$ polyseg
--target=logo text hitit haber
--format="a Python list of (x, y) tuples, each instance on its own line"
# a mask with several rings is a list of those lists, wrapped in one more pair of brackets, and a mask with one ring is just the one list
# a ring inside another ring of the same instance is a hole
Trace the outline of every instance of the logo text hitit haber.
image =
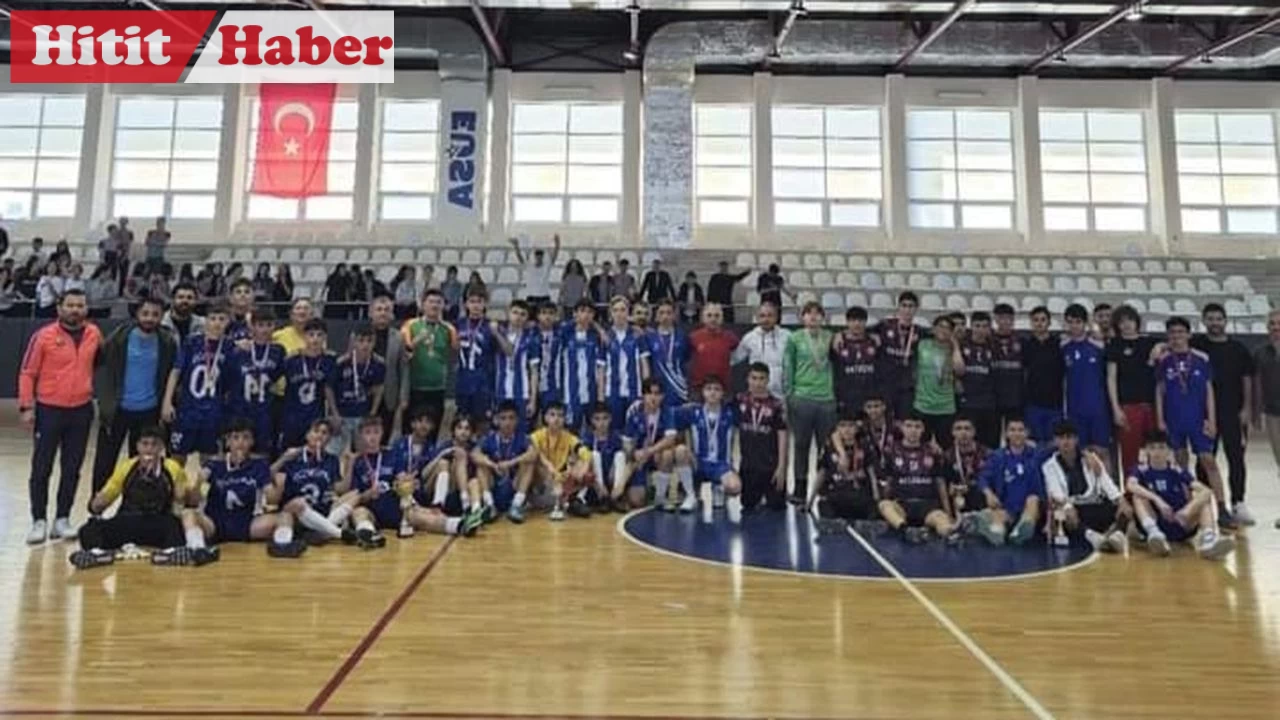
[[(114, 29), (109, 29), (96, 36), (94, 26), (57, 25), (34, 25), (32, 30), (36, 38), (35, 54), (31, 64), (39, 66), (54, 64), (65, 66), (80, 64), (86, 66), (98, 64), (99, 53), (103, 64), (110, 66), (121, 65), (139, 66), (144, 64), (143, 45), (146, 49), (145, 63), (151, 65), (165, 65), (171, 59), (165, 52), (165, 47), (172, 39), (159, 28), (142, 37), (140, 26), (134, 25), (126, 26), (123, 36)], [(56, 55), (56, 60), (52, 59), (51, 54)]]

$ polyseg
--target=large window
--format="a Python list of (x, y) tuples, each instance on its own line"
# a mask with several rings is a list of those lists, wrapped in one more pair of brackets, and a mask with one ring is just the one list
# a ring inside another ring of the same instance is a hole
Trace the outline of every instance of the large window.
[(1055, 111), (1042, 111), (1040, 119), (1045, 226), (1047, 230), (1072, 231), (1125, 231), (1142, 232), (1147, 229), (1148, 186), (1142, 113), (1129, 111)]
[(872, 227), (880, 225), (880, 203), (882, 192), (879, 110), (870, 108), (779, 106), (772, 110), (772, 147), (774, 211), (775, 223), (780, 226), (854, 226)]
[(1277, 209), (1280, 205), (1280, 183), (1277, 178), (1277, 155), (1274, 114), (1268, 113), (1243, 113), (1179, 112), (1176, 117), (1177, 156), (1183, 231), (1192, 233), (1272, 234), (1278, 231)]
[(153, 217), (162, 216), (183, 219), (212, 219), (215, 212), (223, 100), (216, 96), (193, 97), (123, 97), (117, 103), (111, 186), (113, 216)]
[(516, 222), (590, 224), (615, 224), (619, 223), (622, 188), (623, 138), (622, 105), (618, 103), (516, 103), (514, 107), (511, 180), (512, 220)]
[(752, 108), (746, 105), (709, 105), (698, 105), (695, 109), (695, 190), (697, 222), (704, 224), (748, 225), (751, 220), (751, 201), (753, 193)]
[(382, 102), (382, 117), (379, 174), (379, 219), (384, 220), (431, 220), (437, 180), (439, 105), (437, 100), (413, 100), (387, 99)]
[[(328, 194), (301, 199), (285, 198), (247, 193), (246, 218), (252, 220), (352, 220), (354, 212), (353, 200), (358, 120), (358, 103), (354, 100), (338, 100), (333, 104), (328, 157), (327, 182)], [(250, 104), (249, 163), (247, 163), (246, 188), (252, 184), (256, 154), (256, 139), (259, 120), (259, 106), (256, 97)]]
[(1003, 110), (967, 110), (911, 109), (907, 115), (907, 139), (909, 214), (910, 226), (921, 228), (1011, 229), (1014, 225), (1014, 171), (1010, 112)]
[(69, 217), (74, 216), (85, 111), (84, 95), (38, 95), (0, 94), (0, 217), (10, 220), (24, 220), (43, 217)]

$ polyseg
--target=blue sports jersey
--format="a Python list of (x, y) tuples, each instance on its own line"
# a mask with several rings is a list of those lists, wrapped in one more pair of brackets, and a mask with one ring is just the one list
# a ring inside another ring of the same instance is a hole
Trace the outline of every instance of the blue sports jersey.
[(357, 418), (369, 416), (372, 410), (372, 390), (385, 382), (386, 364), (381, 358), (375, 355), (363, 362), (357, 362), (353, 354), (349, 354), (336, 361), (335, 370), (330, 379), (331, 386), (334, 391), (338, 414), (344, 418)]
[(1129, 476), (1135, 478), (1141, 486), (1158, 495), (1175, 511), (1185, 506), (1190, 500), (1190, 486), (1193, 480), (1190, 474), (1178, 467), (1171, 465), (1161, 470), (1157, 470), (1149, 467), (1138, 467), (1130, 471)]
[(669, 435), (675, 435), (680, 430), (674, 409), (665, 406), (653, 414), (647, 411), (642, 400), (634, 402), (626, 413), (622, 436), (633, 444), (636, 449), (650, 447)]
[(649, 332), (647, 336), (651, 374), (662, 383), (667, 402), (671, 404), (682, 404), (689, 401), (686, 367), (689, 356), (689, 345), (685, 334), (678, 329), (667, 332), (658, 329)]
[(456, 394), (468, 394), (485, 393), (492, 382), (492, 369), (496, 354), (500, 352), (490, 326), (490, 321), (486, 318), (475, 320), (466, 318), (459, 321), (456, 327), (459, 345), (458, 370), (456, 377)]
[(1033, 495), (1044, 497), (1041, 469), (1044, 458), (1034, 445), (1027, 444), (1019, 452), (1007, 447), (994, 451), (978, 474), (977, 482), (978, 488), (991, 491), (1007, 507), (1013, 505), (1020, 509), (1026, 497)]
[(1068, 413), (1072, 415), (1092, 414), (1105, 411), (1108, 405), (1105, 394), (1106, 362), (1104, 349), (1089, 339), (1069, 340), (1064, 337), (1061, 348), (1066, 370), (1065, 377), (1065, 396)]
[(737, 427), (736, 414), (732, 405), (722, 403), (717, 412), (710, 412), (704, 404), (679, 409), (678, 422), (681, 428), (688, 428), (691, 432), (692, 444), (691, 449), (699, 463), (711, 463), (728, 464), (731, 458), (733, 437)]
[(207, 492), (204, 512), (218, 527), (244, 526), (263, 510), (262, 492), (271, 482), (270, 468), (266, 460), (251, 458), (233, 467), (225, 458), (204, 463), (209, 475), (209, 488)]
[[(428, 462), (432, 462), (442, 457), (451, 451), (456, 447), (458, 447), (452, 438), (445, 438), (438, 443), (429, 453)], [(470, 452), (475, 447), (474, 442), (470, 442), (462, 448), (468, 453), (467, 468), (467, 476), (471, 478), (474, 474), (474, 467), (469, 458)]]
[(286, 356), (284, 347), (273, 342), (265, 345), (253, 344), (248, 351), (236, 349), (232, 354), (228, 370), (232, 376), (229, 405), (234, 415), (245, 417), (256, 417), (269, 412), (272, 399), (270, 388), (283, 375)]
[(595, 402), (597, 398), (597, 381), (596, 370), (605, 363), (597, 331), (593, 328), (579, 330), (570, 322), (561, 330), (559, 363), (560, 377), (558, 384), (562, 401), (566, 406), (583, 406)]
[(1164, 391), (1163, 409), (1166, 425), (1173, 429), (1188, 429), (1198, 432), (1207, 417), (1207, 391), (1213, 378), (1212, 367), (1207, 355), (1197, 350), (1191, 350), (1184, 353), (1167, 353), (1156, 366), (1156, 376)]
[(499, 432), (495, 430), (487, 434), (480, 443), (479, 449), (486, 457), (495, 462), (501, 462), (510, 461), (526, 453), (530, 447), (529, 437), (525, 433), (515, 432), (509, 437), (505, 437)]
[(643, 381), (641, 361), (649, 357), (649, 347), (645, 336), (639, 331), (629, 327), (621, 331), (611, 327), (606, 331), (607, 343), (605, 351), (605, 393), (607, 398), (628, 399), (639, 399), (641, 395), (641, 386)]
[(181, 347), (175, 368), (179, 373), (179, 396), (176, 405), (185, 425), (212, 423), (216, 426), (219, 421), (230, 374), (224, 371), (234, 350), (233, 344), (225, 337), (212, 341), (202, 333), (190, 335)]
[(301, 354), (289, 356), (284, 362), (284, 373), (286, 381), (283, 422), (292, 427), (304, 427), (325, 416), (325, 388), (330, 382), (336, 371), (336, 359), (331, 353), (326, 352), (319, 356), (311, 357)]
[(243, 340), (248, 340), (252, 338), (252, 334), (251, 319), (249, 315), (242, 317), (232, 317), (228, 324), (224, 335), (235, 344)]
[(398, 468), (394, 451), (381, 449), (376, 453), (363, 453), (357, 456), (352, 465), (352, 488), (361, 494), (369, 491), (377, 484), (380, 494), (366, 505), (378, 518), (395, 517), (399, 512), (399, 498), (393, 491), (394, 483)]
[(559, 346), (560, 338), (558, 329), (544, 330), (540, 328), (534, 328), (534, 340), (538, 345), (539, 369), (539, 394), (549, 394), (553, 397), (558, 397), (557, 393), (559, 377)]
[(388, 451), (394, 465), (396, 474), (407, 473), (417, 476), (425, 465), (429, 463), (433, 456), (427, 442), (417, 443), (411, 435), (402, 435), (393, 442)]
[(536, 330), (526, 329), (514, 332), (506, 327), (506, 339), (514, 347), (509, 355), (498, 350), (495, 366), (495, 397), (499, 400), (510, 400), (520, 405), (519, 414), (524, 414), (523, 404), (529, 399), (530, 389), (528, 381), (531, 373), (537, 373), (540, 362), (540, 341)]
[(599, 459), (600, 465), (597, 469), (599, 473), (599, 479), (606, 483), (612, 483), (614, 455), (623, 450), (624, 439), (620, 433), (611, 431), (605, 437), (599, 437), (593, 432), (587, 433), (582, 440), (583, 445), (589, 448)]
[(340, 466), (338, 457), (327, 452), (315, 453), (304, 448), (298, 456), (284, 464), (280, 471), (285, 475), (284, 497), (282, 501), (286, 502), (296, 497), (303, 497), (319, 512), (326, 515), (333, 500), (334, 493), (333, 486), (340, 481)]

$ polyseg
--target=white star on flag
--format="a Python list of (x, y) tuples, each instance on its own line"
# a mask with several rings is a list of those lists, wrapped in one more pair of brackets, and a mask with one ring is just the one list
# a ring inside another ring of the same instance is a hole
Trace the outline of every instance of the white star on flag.
[(299, 155), (300, 145), (298, 141), (294, 138), (287, 138), (284, 144), (284, 154), (288, 157), (295, 157)]

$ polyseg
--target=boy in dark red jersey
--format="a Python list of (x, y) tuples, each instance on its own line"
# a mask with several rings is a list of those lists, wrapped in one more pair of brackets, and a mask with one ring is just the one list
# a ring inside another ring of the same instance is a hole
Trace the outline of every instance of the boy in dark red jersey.
[(740, 458), (739, 475), (743, 483), (743, 510), (748, 511), (755, 509), (763, 498), (770, 509), (779, 510), (785, 508), (785, 497), (788, 451), (788, 430), (783, 402), (769, 392), (769, 366), (761, 362), (750, 365), (748, 372), (748, 392), (740, 395), (737, 400)]
[(924, 420), (913, 413), (905, 418), (901, 424), (902, 438), (886, 455), (887, 493), (878, 503), (880, 514), (893, 530), (900, 532), (908, 542), (919, 543), (926, 540), (929, 530), (950, 541), (955, 528), (952, 518), (946, 483), (946, 463), (936, 451), (923, 443)]

